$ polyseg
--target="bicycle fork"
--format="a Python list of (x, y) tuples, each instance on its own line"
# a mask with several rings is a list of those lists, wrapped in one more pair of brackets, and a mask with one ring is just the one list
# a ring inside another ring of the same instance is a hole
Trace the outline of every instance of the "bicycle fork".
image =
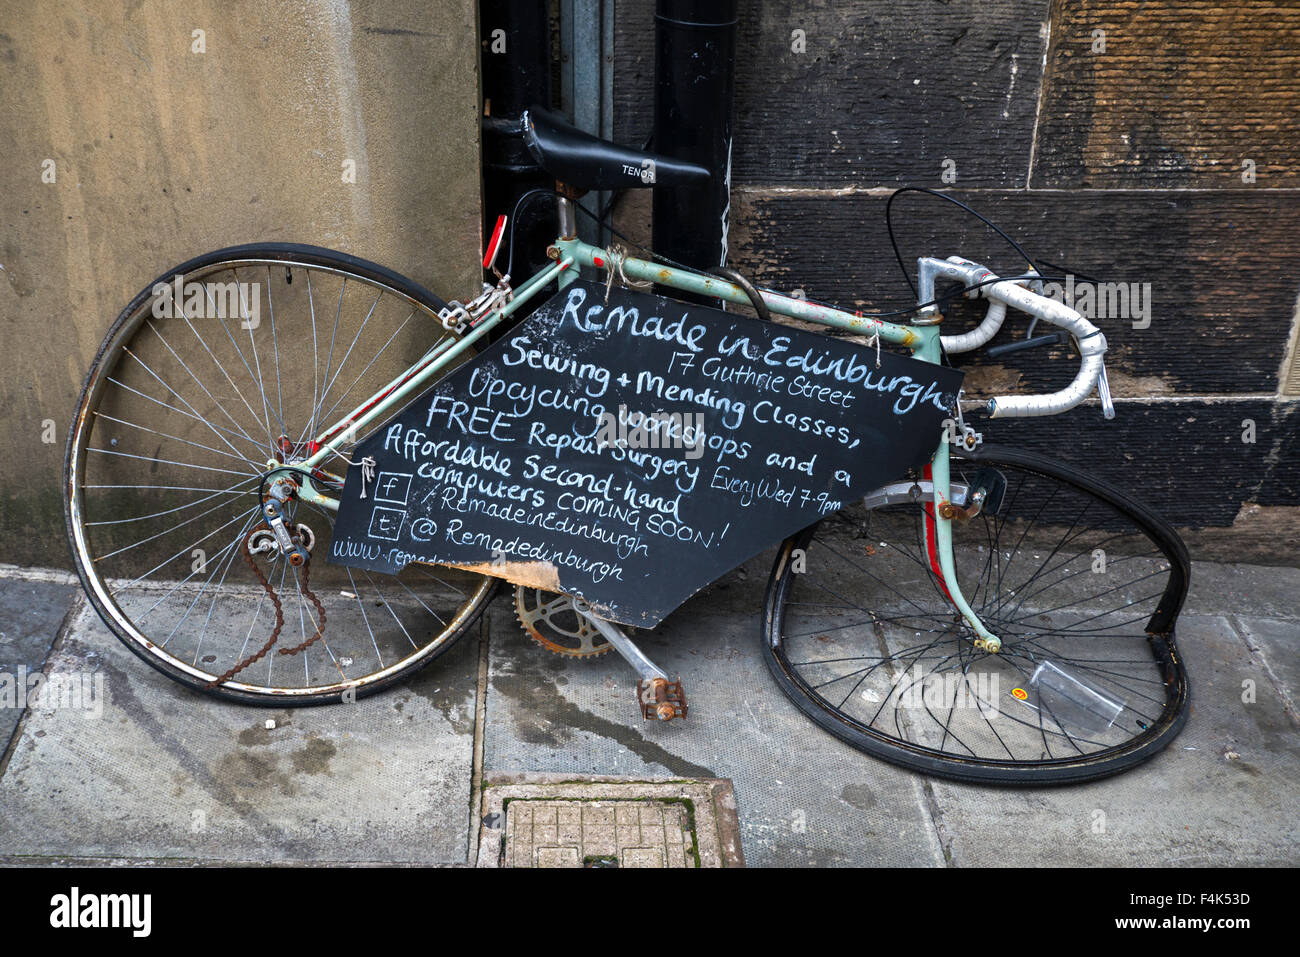
[[(945, 422), (945, 430), (925, 474), (931, 485), (931, 503), (925, 506), (923, 520), (927, 558), (942, 592), (974, 632), (974, 647), (992, 653), (998, 653), (1002, 641), (984, 625), (963, 594), (957, 577), (953, 552), (952, 523), (954, 519), (966, 520), (975, 516), (983, 506), (984, 489), (966, 488), (964, 506), (953, 503), (950, 479), (950, 440), (952, 431)], [(912, 351), (916, 358), (938, 364), (941, 354), (939, 328), (931, 322), (920, 329), (921, 341)]]
[(973, 518), (982, 506), (983, 490), (974, 488), (968, 490), (966, 505), (958, 506), (952, 500), (950, 481), (950, 465), (948, 436), (946, 432), (926, 470), (932, 486), (932, 502), (925, 506), (923, 519), (928, 560), (944, 594), (975, 633), (974, 647), (996, 654), (1001, 648), (1001, 641), (981, 621), (962, 593), (956, 573), (953, 553), (952, 520)]

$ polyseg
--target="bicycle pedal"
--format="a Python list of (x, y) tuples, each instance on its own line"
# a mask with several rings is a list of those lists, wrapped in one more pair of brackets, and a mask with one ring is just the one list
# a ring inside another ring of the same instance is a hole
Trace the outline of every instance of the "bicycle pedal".
[(648, 720), (657, 720), (668, 721), (678, 717), (686, 719), (688, 708), (680, 677), (676, 682), (657, 677), (639, 680), (637, 684), (637, 695), (643, 717)]

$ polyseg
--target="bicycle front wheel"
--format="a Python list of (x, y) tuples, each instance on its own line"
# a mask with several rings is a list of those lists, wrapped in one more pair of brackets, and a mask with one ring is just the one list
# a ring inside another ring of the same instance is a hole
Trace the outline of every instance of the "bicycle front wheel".
[(952, 487), (983, 490), (988, 497), (977, 516), (952, 521), (957, 579), (971, 606), (1003, 645), (997, 654), (976, 649), (972, 631), (953, 606), (934, 557), (933, 524), (921, 487), (907, 503), (851, 506), (784, 542), (769, 582), (764, 619), (764, 650), (769, 669), (786, 695), (819, 725), (864, 752), (924, 773), (963, 781), (1026, 785), (1078, 782), (1118, 773), (1150, 757), (1173, 740), (1185, 721), (1188, 696), (1187, 674), (1174, 642), (1174, 625), (1188, 588), (1188, 552), (1171, 526), (1120, 491), (1062, 463), (1031, 453), (987, 446), (971, 454), (952, 453)]
[[(313, 246), (264, 244), (218, 250), (181, 264), (138, 293), (112, 326), (89, 372), (68, 441), (65, 470), (67, 528), (78, 574), (99, 615), (128, 648), (157, 669), (182, 683), (238, 702), (281, 706), (323, 703), (376, 692), (433, 660), (466, 633), (489, 601), (496, 580), (449, 568), (412, 565), (393, 577), (327, 564), (334, 512), (292, 499), (286, 507), (286, 524), (311, 552), (307, 565), (293, 567), (268, 543), (260, 509), (263, 480), (272, 464), (309, 458), (329, 428), (382, 390), (449, 336), (436, 316), (444, 303), (418, 284), (373, 263)], [(329, 487), (346, 470), (348, 450), (368, 436), (365, 429), (344, 438), (317, 487)]]

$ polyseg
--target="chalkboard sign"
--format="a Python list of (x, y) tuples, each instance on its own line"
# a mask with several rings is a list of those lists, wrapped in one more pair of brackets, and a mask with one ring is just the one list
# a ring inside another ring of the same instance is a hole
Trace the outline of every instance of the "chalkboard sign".
[(457, 565), (522, 584), (583, 597), (601, 617), (640, 627), (654, 626), (696, 591), (772, 544), (929, 459), (963, 378), (956, 370), (795, 329), (647, 294), (615, 289), (607, 303), (605, 286), (583, 281), (562, 290), (494, 345), (449, 374), (357, 448), (346, 479), (329, 558), (334, 563), (393, 573), (411, 561)]

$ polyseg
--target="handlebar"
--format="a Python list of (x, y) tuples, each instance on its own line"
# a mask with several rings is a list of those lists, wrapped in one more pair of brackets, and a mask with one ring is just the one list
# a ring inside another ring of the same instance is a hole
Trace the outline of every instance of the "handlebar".
[(970, 351), (990, 341), (1003, 323), (1008, 307), (1063, 328), (1076, 341), (1081, 357), (1080, 368), (1073, 381), (1058, 392), (1040, 395), (1001, 396), (988, 400), (987, 408), (992, 418), (1027, 417), (1051, 415), (1066, 411), (1082, 403), (1096, 388), (1105, 418), (1113, 418), (1115, 414), (1104, 365), (1107, 343), (1104, 334), (1077, 311), (1012, 280), (989, 282), (998, 278), (982, 266), (957, 257), (946, 260), (920, 259), (921, 295), (933, 298), (933, 279), (940, 277), (957, 279), (968, 286), (984, 283), (966, 294), (991, 300), (985, 318), (976, 329), (960, 335), (940, 337), (943, 348), (950, 353)]

